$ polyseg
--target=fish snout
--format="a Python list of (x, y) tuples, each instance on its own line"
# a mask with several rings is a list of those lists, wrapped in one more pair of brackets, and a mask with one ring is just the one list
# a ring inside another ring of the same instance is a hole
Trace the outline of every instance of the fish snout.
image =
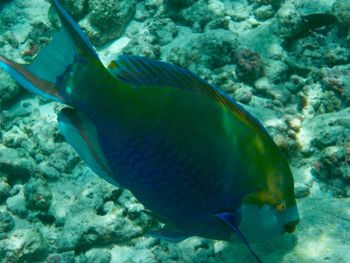
[(283, 227), (284, 232), (291, 233), (292, 233), (295, 231), (296, 227), (300, 220), (298, 211), (297, 207), (296, 207), (289, 208), (289, 211), (286, 211), (286, 218), (287, 218), (286, 222)]
[(299, 222), (300, 221), (299, 218), (293, 221), (291, 221), (284, 225), (284, 231), (288, 233), (292, 233), (296, 230), (296, 226)]

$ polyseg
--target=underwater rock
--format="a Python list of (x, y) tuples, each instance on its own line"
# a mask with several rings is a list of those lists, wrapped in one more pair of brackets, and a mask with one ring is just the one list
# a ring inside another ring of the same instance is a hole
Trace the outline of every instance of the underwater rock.
[(264, 75), (264, 69), (262, 60), (259, 54), (252, 51), (248, 49), (240, 49), (235, 52), (236, 64), (237, 64), (236, 69), (236, 74), (239, 79), (248, 82), (253, 82)]
[(290, 5), (284, 5), (277, 13), (277, 25), (276, 32), (280, 37), (285, 38), (291, 38), (300, 33), (300, 32), (302, 28), (302, 18), (300, 13), (296, 10), (294, 6)]
[(28, 212), (28, 211), (25, 205), (25, 198), (23, 192), (23, 187), (19, 186), (18, 185), (19, 191), (16, 195), (7, 198), (6, 202), (6, 206), (9, 211), (15, 215), (19, 216), (20, 218), (24, 218), (27, 216)]
[(330, 89), (335, 92), (338, 96), (346, 105), (346, 106), (350, 106), (350, 75), (349, 70), (347, 65), (345, 68), (338, 67), (334, 67), (331, 69), (327, 68), (323, 68), (321, 71), (322, 81), (326, 88)]
[(55, 253), (50, 255), (46, 260), (45, 262), (48, 263), (74, 263), (76, 262), (75, 258), (75, 254), (74, 251), (68, 251), (70, 252), (65, 252), (58, 254)]
[(203, 69), (203, 67), (211, 70), (213, 69), (222, 67), (233, 62), (235, 50), (237, 46), (237, 41), (235, 35), (223, 29), (218, 29), (214, 30), (209, 30), (202, 34), (193, 34), (179, 40), (177, 46), (170, 49), (166, 58), (167, 61), (187, 68), (195, 72)]
[(348, 189), (347, 185), (350, 185), (350, 180), (348, 163), (350, 160), (350, 151), (349, 153), (350, 146), (350, 135), (345, 147), (341, 146), (330, 146), (323, 149), (320, 155), (314, 163), (313, 165), (312, 172), (316, 177), (329, 183), (330, 185), (328, 187), (334, 192), (336, 196), (341, 197), (348, 196)]
[(345, 109), (337, 112), (324, 114), (316, 116), (310, 120), (304, 123), (302, 130), (305, 130), (305, 132), (311, 132), (313, 136), (309, 136), (301, 134), (301, 136), (305, 136), (305, 139), (308, 139), (307, 143), (304, 143), (304, 145), (309, 145), (322, 149), (329, 146), (336, 145), (338, 141), (342, 145), (342, 141), (346, 138), (348, 129), (350, 128), (350, 107)]
[(297, 199), (304, 198), (308, 196), (309, 196), (310, 192), (310, 187), (309, 187), (305, 185), (297, 185), (295, 188), (295, 195)]
[(322, 85), (320, 84), (313, 84), (309, 85), (305, 85), (302, 91), (298, 92), (299, 101), (299, 105), (300, 109), (302, 109), (304, 113), (311, 116), (316, 115), (338, 111), (344, 108), (342, 103), (336, 94), (332, 91), (327, 90), (323, 90)]
[(339, 46), (336, 46), (334, 49), (330, 50), (329, 51), (325, 56), (325, 57), (327, 64), (332, 66), (335, 65), (346, 64), (349, 62), (350, 58), (350, 51), (348, 48)]
[(155, 40), (154, 36), (149, 33), (146, 33), (141, 35), (137, 38), (132, 38), (131, 40), (126, 47), (123, 48), (123, 52), (124, 54), (133, 55), (139, 55), (154, 59), (159, 58), (161, 54), (160, 50), (160, 46), (156, 44), (152, 44)]
[(47, 186), (47, 182), (43, 179), (39, 177), (35, 178), (36, 177), (32, 177), (24, 186), (24, 190), (25, 202), (27, 208), (31, 209), (42, 210), (46, 210), (50, 207), (52, 198), (52, 194), (48, 185)]
[(143, 232), (142, 228), (136, 225), (128, 219), (124, 217), (124, 213), (123, 209), (115, 209), (111, 212), (103, 216), (100, 216), (90, 210), (78, 213), (72, 213), (68, 216), (61, 234), (58, 240), (58, 245), (61, 250), (68, 250), (83, 247), (87, 247), (99, 244), (124, 242), (122, 241), (126, 239), (131, 239), (142, 234)]
[(303, 125), (298, 136), (303, 149), (314, 149), (313, 152), (320, 152), (316, 155), (315, 153), (312, 163), (312, 174), (321, 181), (325, 183), (323, 186), (328, 190), (330, 190), (337, 196), (346, 196), (349, 183), (349, 178), (348, 163), (350, 159), (349, 151), (349, 146), (350, 138), (349, 134), (350, 130), (350, 108), (345, 109), (337, 112), (318, 115), (310, 119), (304, 120)]
[[(120, 196), (113, 197), (111, 194), (114, 187), (95, 178), (95, 180), (89, 182), (84, 188), (78, 198), (70, 208), (67, 213), (63, 229), (58, 238), (57, 243), (60, 250), (65, 251), (80, 248), (87, 248), (97, 244), (119, 243), (139, 236), (148, 228), (153, 225), (153, 221), (146, 215), (142, 212), (144, 208), (125, 190)], [(114, 200), (115, 204), (108, 209), (103, 209), (105, 203)], [(53, 206), (61, 206), (61, 203), (53, 203)]]
[(231, 20), (230, 16), (224, 16), (226, 17), (216, 19), (210, 22), (206, 25), (205, 30), (222, 29), (229, 30), (231, 22)]
[(161, 46), (165, 45), (172, 41), (176, 36), (178, 32), (178, 29), (176, 25), (171, 19), (167, 18), (163, 18), (163, 19), (156, 20), (152, 22), (149, 26), (149, 31), (154, 39), (151, 44), (157, 44)]
[(333, 5), (333, 10), (334, 14), (338, 19), (341, 24), (345, 27), (346, 27), (350, 26), (350, 2), (347, 0), (335, 0), (334, 4)]
[(9, 213), (6, 211), (1, 211), (0, 209), (0, 239), (2, 239), (2, 234), (9, 231), (13, 229), (15, 224), (13, 218), (10, 213)]
[(333, 14), (332, 8), (335, 1), (336, 0), (309, 0), (307, 1), (295, 1), (292, 4), (297, 11), (303, 16), (307, 16), (315, 14)]
[(313, 68), (320, 68), (326, 64), (331, 67), (335, 65), (346, 64), (349, 60), (349, 52), (345, 34), (339, 25), (339, 19), (336, 14), (332, 11), (332, 5), (334, 1), (311, 1), (307, 1), (297, 6), (296, 11), (300, 13), (302, 21), (299, 30), (294, 34), (287, 37), (282, 46), (289, 52), (289, 60), (293, 61), (290, 65), (299, 65), (299, 72), (305, 74)]
[(13, 231), (8, 239), (0, 240), (0, 258), (4, 259), (3, 263), (4, 262), (29, 262), (38, 261), (46, 256), (48, 252), (48, 243), (40, 232), (36, 229), (26, 228), (28, 229), (23, 228)]
[(14, 101), (14, 100), (19, 97), (17, 96), (22, 93), (22, 91), (19, 87), (17, 83), (12, 80), (8, 75), (2, 72), (0, 72), (0, 108), (2, 108), (7, 104)]
[(138, 22), (143, 22), (147, 20), (150, 16), (149, 10), (146, 9), (145, 4), (143, 1), (137, 3), (135, 9), (135, 13), (133, 19)]
[(234, 94), (234, 98), (238, 101), (247, 104), (251, 101), (252, 97), (252, 93), (251, 89), (245, 88), (240, 88), (236, 90)]
[[(163, 257), (159, 257), (159, 260), (156, 259), (156, 254), (151, 251), (151, 247), (148, 241), (144, 246), (140, 246), (136, 243), (134, 247), (132, 248), (129, 246), (114, 246), (111, 251), (112, 257), (111, 263), (112, 262), (120, 263), (125, 262), (141, 263), (145, 262), (150, 263), (154, 263), (161, 262), (165, 260), (170, 263), (174, 263), (176, 262), (171, 259), (172, 258), (171, 251), (168, 251), (168, 252), (167, 256)], [(182, 261), (185, 262), (187, 261)]]
[(301, 121), (300, 119), (295, 117), (296, 118), (292, 118), (288, 120), (288, 126), (292, 129), (297, 132), (299, 132), (301, 128)]
[[(5, 4), (1, 12), (0, 21), (1, 35), (2, 37), (1, 52), (9, 57), (18, 59), (18, 62), (31, 61), (41, 47), (46, 44), (51, 33), (49, 20), (47, 15), (50, 5), (47, 1), (38, 0), (28, 1), (14, 0), (9, 3)], [(12, 26), (16, 26), (16, 30), (10, 30)]]
[(273, 7), (275, 8), (273, 9), (276, 9), (280, 7), (284, 0), (249, 0), (249, 1), (258, 5), (269, 5)]
[(180, 12), (180, 17), (189, 25), (193, 28), (194, 32), (202, 32), (206, 24), (214, 19), (218, 18), (224, 14), (224, 7), (220, 1), (210, 1), (207, 3), (203, 0), (196, 1), (192, 6), (185, 9)]
[[(166, 8), (165, 2), (163, 5), (163, 1), (155, 0), (147, 0), (143, 1), (138, 1), (135, 8), (135, 13), (132, 19), (134, 21), (141, 22), (145, 22), (147, 23), (152, 21), (153, 22), (164, 17), (164, 11)], [(175, 17), (177, 15), (177, 11), (176, 13)]]
[(274, 104), (279, 104), (284, 105), (288, 104), (289, 100), (291, 99), (291, 95), (290, 91), (286, 88), (285, 84), (275, 84), (270, 81), (268, 77), (263, 77), (259, 79), (254, 84), (255, 88), (252, 92), (257, 96), (273, 99)]
[(21, 152), (14, 149), (3, 147), (0, 146), (0, 170), (8, 174), (9, 174), (9, 179), (15, 181), (13, 180), (20, 179), (25, 180), (33, 173), (31, 172), (35, 170), (35, 166), (32, 160), (25, 158), (21, 153)]
[(84, 16), (88, 14), (88, 0), (62, 0), (61, 3), (64, 7), (75, 19), (79, 20), (83, 18)]
[(264, 5), (255, 10), (254, 13), (255, 17), (260, 20), (265, 20), (273, 17), (275, 12), (274, 11), (273, 7), (270, 5)]
[(255, 91), (259, 94), (267, 95), (272, 88), (272, 84), (273, 85), (269, 80), (268, 78), (264, 77), (262, 77), (256, 81), (254, 85), (255, 87)]
[(6, 179), (7, 178), (4, 178), (0, 177), (0, 202), (8, 196), (11, 189), (11, 188)]
[(111, 261), (111, 253), (108, 251), (104, 249), (91, 249), (85, 253), (85, 255), (79, 257), (79, 263), (110, 263)]
[(165, 4), (169, 6), (168, 7), (169, 9), (173, 9), (177, 10), (177, 9), (185, 7), (190, 5), (196, 2), (196, 0), (165, 0)]
[(135, 9), (136, 1), (132, 0), (124, 1), (116, 1), (118, 2), (107, 0), (99, 1), (93, 0), (89, 0), (89, 14), (86, 21), (81, 22), (81, 26), (85, 29), (88, 36), (91, 41), (97, 46), (101, 46), (105, 44), (109, 41), (119, 36), (124, 30), (126, 25), (129, 21), (133, 15)]

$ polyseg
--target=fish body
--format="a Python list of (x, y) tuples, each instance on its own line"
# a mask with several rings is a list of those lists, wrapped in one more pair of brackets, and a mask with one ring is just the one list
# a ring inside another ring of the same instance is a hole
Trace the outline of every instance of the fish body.
[(231, 240), (233, 236), (238, 237), (249, 246), (249, 242), (264, 241), (292, 230), (299, 220), (294, 194), (294, 184), (292, 174), (285, 158), (261, 124), (239, 105), (216, 88), (185, 69), (165, 63), (134, 56), (121, 56), (104, 68), (92, 46), (80, 29), (58, 2), (54, 0), (54, 4), (62, 20), (63, 28), (47, 47), (39, 54), (33, 64), (25, 67), (0, 56), (0, 66), (10, 73), (20, 84), (29, 90), (42, 96), (69, 105), (58, 116), (59, 126), (65, 137), (91, 169), (108, 181), (130, 190), (140, 202), (168, 225), (155, 235), (179, 241), (193, 235), (220, 240)]

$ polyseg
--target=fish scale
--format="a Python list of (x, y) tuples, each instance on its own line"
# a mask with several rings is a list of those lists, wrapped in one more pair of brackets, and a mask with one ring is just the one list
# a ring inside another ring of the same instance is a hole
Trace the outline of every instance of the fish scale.
[[(209, 207), (217, 208), (222, 204), (218, 194), (219, 190), (218, 183), (216, 186), (210, 182), (216, 179), (215, 173), (209, 176), (207, 171), (201, 171), (200, 161), (196, 160), (195, 156), (208, 159), (206, 151), (198, 152), (190, 145), (191, 139), (186, 140), (182, 140), (182, 144), (171, 147), (171, 143), (166, 143), (159, 137), (153, 136), (151, 140), (153, 143), (146, 144), (147, 140), (141, 140), (145, 142), (142, 148), (149, 152), (149, 157), (145, 154), (139, 154), (150, 161), (152, 166), (157, 168), (149, 172), (147, 168), (146, 162), (141, 162), (141, 165), (135, 165), (133, 172), (125, 172), (131, 182), (128, 182), (126, 186), (140, 199), (147, 204), (147, 200), (151, 200), (149, 207), (158, 214), (166, 214), (163, 209), (176, 211), (175, 216), (183, 209), (183, 214), (189, 213), (196, 214), (200, 214), (201, 209), (205, 210)], [(169, 151), (173, 148), (177, 148), (186, 147), (191, 149), (189, 151), (191, 158), (182, 158), (183, 166), (179, 165), (174, 165), (180, 156), (179, 151)], [(185, 201), (187, 193), (194, 194), (199, 203), (196, 210), (191, 202)], [(119, 136), (115, 136), (117, 141), (109, 141), (105, 144), (112, 145), (118, 145), (122, 144), (117, 140), (126, 141)], [(110, 155), (113, 160), (117, 160), (120, 152), (127, 153), (125, 149), (121, 149), (116, 156)], [(103, 133), (100, 138), (110, 138), (109, 134)], [(230, 198), (224, 198), (226, 203), (225, 208), (229, 205)], [(210, 177), (209, 184), (201, 178), (205, 178)], [(110, 128), (116, 135), (116, 127)], [(168, 129), (173, 131), (172, 134), (177, 134), (176, 129)], [(184, 197), (178, 196), (178, 192), (184, 193)], [(119, 169), (123, 165), (119, 163), (116, 165)], [(169, 181), (172, 181), (172, 187), (169, 187)], [(152, 200), (155, 196), (159, 202)], [(161, 192), (162, 189), (167, 189), (167, 192)], [(140, 127), (135, 130), (145, 130)], [(190, 225), (185, 220), (183, 224)], [(207, 201), (212, 199), (212, 204)], [(201, 200), (207, 200), (204, 204)], [(104, 128), (105, 133), (108, 129)], [(124, 131), (125, 135), (129, 133)], [(200, 141), (201, 137), (196, 139)], [(147, 189), (148, 185), (151, 189)], [(120, 182), (124, 181), (121, 178)], [(231, 201), (230, 205), (234, 204)], [(155, 132), (156, 134), (161, 132)], [(134, 149), (128, 151), (134, 151)]]

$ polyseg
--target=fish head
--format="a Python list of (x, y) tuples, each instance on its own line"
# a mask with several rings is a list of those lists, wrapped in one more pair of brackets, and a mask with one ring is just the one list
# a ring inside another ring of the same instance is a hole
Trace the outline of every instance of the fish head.
[(246, 195), (243, 201), (241, 209), (241, 219), (240, 228), (250, 242), (268, 241), (287, 232), (290, 233), (294, 232), (295, 228), (299, 221), (299, 215), (296, 201), (294, 193), (294, 181), (292, 173), (286, 160), (280, 152), (278, 155), (272, 156), (273, 165), (266, 165), (266, 169), (261, 169), (261, 174), (257, 176), (263, 179), (262, 187), (259, 187), (256, 191)]

